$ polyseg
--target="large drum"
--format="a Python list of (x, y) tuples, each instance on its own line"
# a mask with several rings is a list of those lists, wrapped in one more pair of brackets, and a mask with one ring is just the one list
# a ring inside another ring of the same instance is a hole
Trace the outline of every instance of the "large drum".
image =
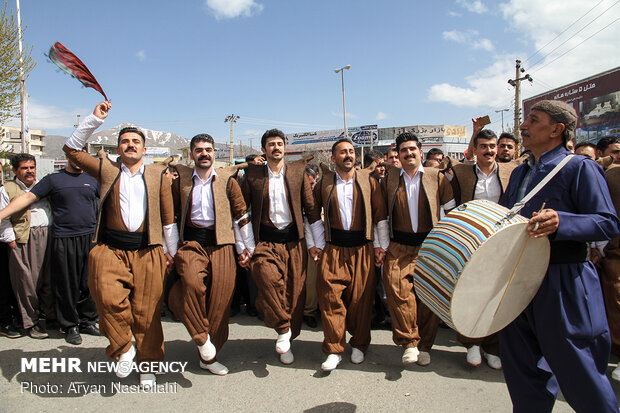
[(501, 329), (514, 320), (526, 307), (536, 294), (545, 275), (549, 263), (550, 247), (547, 237), (533, 238), (528, 235), (526, 218), (519, 215), (510, 216), (508, 209), (490, 201), (476, 200), (461, 205), (452, 211), (434, 227), (425, 240), (419, 252), (415, 270), (414, 283), (417, 296), (448, 325), (462, 334), (473, 338), (487, 336)]

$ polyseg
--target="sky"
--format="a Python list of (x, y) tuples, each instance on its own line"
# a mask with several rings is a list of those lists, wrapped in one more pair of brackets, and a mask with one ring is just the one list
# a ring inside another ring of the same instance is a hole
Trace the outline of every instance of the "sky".
[[(90, 113), (103, 96), (60, 71), (46, 56), (50, 46), (58, 40), (82, 59), (98, 80), (114, 106), (102, 129), (128, 122), (150, 129), (173, 132), (189, 139), (197, 133), (209, 133), (219, 142), (229, 141), (230, 125), (223, 120), (230, 114), (241, 116), (234, 126), (235, 141), (256, 147), (264, 130), (277, 127), (286, 133), (343, 128), (341, 76), (333, 70), (351, 64), (344, 74), (347, 127), (376, 124), (380, 127), (444, 124), (467, 126), (471, 132), (471, 118), (488, 114), (492, 119), (491, 130), (502, 131), (500, 109), (511, 108), (504, 115), (504, 125), (513, 127), (514, 88), (506, 82), (515, 76), (515, 59), (520, 59), (534, 82), (522, 85), (523, 99), (587, 77), (620, 66), (620, 0), (446, 0), (433, 2), (408, 0), (378, 1), (365, 0), (311, 1), (287, 0), (188, 0), (173, 2), (165, 0), (88, 2), (76, 0), (21, 0), (21, 18), (25, 27), (24, 40), (38, 64), (25, 83), (29, 97), (29, 128), (45, 130), (48, 135), (70, 135), (78, 116)], [(9, 8), (15, 10), (15, 0), (9, 0)]]

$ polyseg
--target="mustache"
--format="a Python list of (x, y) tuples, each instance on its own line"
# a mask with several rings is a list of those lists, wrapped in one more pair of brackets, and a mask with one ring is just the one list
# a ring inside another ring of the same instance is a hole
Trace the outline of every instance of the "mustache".
[(25, 177), (33, 177), (36, 175), (33, 173), (27, 172), (25, 175)]
[(347, 162), (348, 161), (353, 162), (354, 160), (354, 159), (350, 157), (347, 157), (343, 159), (343, 162)]
[(523, 130), (522, 132), (521, 130), (521, 135), (523, 136), (527, 136), (529, 137), (530, 135), (528, 131), (527, 130)]
[(487, 156), (488, 155), (492, 156), (495, 154), (488, 152), (486, 153), (484, 153), (483, 156)]
[(137, 152), (137, 150), (136, 149), (132, 147), (129, 147), (124, 151), (125, 153), (130, 152)]
[(415, 159), (416, 156), (414, 155), (409, 155), (405, 156), (406, 161), (408, 159)]
[(199, 161), (207, 160), (211, 160), (211, 157), (208, 155), (203, 155), (198, 158)]

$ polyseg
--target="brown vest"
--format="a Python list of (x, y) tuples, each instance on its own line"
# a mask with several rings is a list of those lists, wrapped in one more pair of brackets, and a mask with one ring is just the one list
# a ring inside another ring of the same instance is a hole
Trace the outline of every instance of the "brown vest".
[(620, 165), (611, 165), (605, 170), (606, 174), (607, 182), (613, 203), (618, 215), (620, 212)]
[[(428, 210), (431, 212), (432, 224), (434, 227), (440, 219), (440, 211), (441, 205), (439, 189), (440, 170), (436, 168), (424, 168), (424, 172), (422, 175), (420, 190), (426, 195)], [(387, 178), (386, 191), (386, 195), (388, 203), (388, 216), (390, 228), (390, 236), (393, 237), (393, 219), (392, 219), (394, 207), (397, 199), (397, 193), (402, 181), (400, 178), (401, 169), (391, 165), (386, 165)]]
[[(452, 166), (452, 169), (455, 183), (459, 190), (455, 191), (455, 200), (457, 205), (474, 200), (475, 191), (478, 180), (478, 176), (476, 172), (476, 165), (466, 165), (462, 163), (459, 163)], [(498, 167), (497, 171), (500, 182), (500, 196), (504, 194), (504, 189), (507, 187), (510, 176), (512, 172), (518, 165), (514, 162), (509, 162), (507, 163), (497, 163)]]
[[(215, 214), (215, 233), (217, 245), (235, 244), (232, 213), (228, 196), (228, 183), (238, 171), (238, 166), (217, 169), (217, 176), (213, 179), (211, 188), (213, 193)], [(180, 241), (184, 240), (183, 236), (185, 223), (191, 220), (192, 195), (194, 184), (193, 176), (194, 168), (179, 164), (175, 166), (179, 174), (177, 181), (179, 186), (180, 202), (180, 211), (175, 211), (175, 215), (179, 216), (180, 234)]]
[[(268, 192), (268, 176), (267, 165), (261, 165), (249, 164), (245, 172), (245, 184), (249, 186), (250, 190), (250, 198), (248, 203), (252, 210), (251, 217), (254, 234), (256, 241), (260, 240), (260, 224), (263, 213), (263, 208), (269, 208), (269, 204), (264, 202), (266, 201), (265, 193), (266, 187)], [(304, 174), (304, 170), (307, 163), (312, 157), (311, 156), (303, 159), (291, 162), (285, 164), (284, 179), (288, 196), (289, 206), (293, 221), (297, 228), (298, 234), (300, 240), (304, 238), (304, 234), (301, 195), (303, 190)]]
[[(370, 176), (374, 171), (374, 162), (367, 168), (356, 171), (354, 180), (362, 199), (362, 203), (364, 210), (364, 218), (366, 237), (371, 242), (374, 236), (372, 222), (371, 191), (371, 186), (370, 179), (375, 179)], [(322, 177), (319, 181), (324, 214), (325, 236), (327, 242), (331, 241), (331, 227), (329, 219), (329, 210), (333, 192), (336, 190), (336, 172), (329, 170), (328, 166), (321, 162)]]
[[(28, 242), (29, 238), (31, 213), (29, 206), (11, 216), (11, 222), (16, 238), (16, 242), (24, 244)], [(25, 193), (25, 191), (13, 180), (6, 182), (4, 186), (10, 202), (14, 199)]]
[[(147, 209), (145, 216), (147, 222), (145, 227), (148, 232), (148, 241), (149, 245), (163, 245), (162, 232), (163, 231), (161, 218), (160, 203), (160, 190), (162, 184), (169, 184), (166, 182), (162, 182), (165, 166), (161, 164), (145, 165), (143, 177), (146, 185)], [(104, 208), (105, 201), (112, 190), (116, 182), (120, 179), (121, 169), (121, 164), (118, 162), (113, 162), (106, 157), (100, 160), (100, 179), (101, 195), (99, 206), (99, 213), (95, 238), (95, 242), (102, 240), (101, 227), (101, 220)], [(119, 208), (117, 212), (120, 215), (120, 205), (114, 205), (110, 208)]]

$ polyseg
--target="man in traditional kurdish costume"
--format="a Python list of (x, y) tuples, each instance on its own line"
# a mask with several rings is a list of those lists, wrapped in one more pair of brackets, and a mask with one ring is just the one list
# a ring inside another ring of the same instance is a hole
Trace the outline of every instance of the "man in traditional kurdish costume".
[[(515, 412), (551, 412), (559, 389), (569, 404), (577, 412), (618, 412), (616, 397), (606, 374), (610, 351), (610, 337), (600, 283), (594, 266), (588, 259), (588, 242), (613, 239), (619, 234), (619, 224), (602, 169), (592, 161), (576, 155), (535, 195), (521, 209), (520, 214), (530, 219), (528, 230), (531, 236), (538, 237), (548, 236), (551, 246), (551, 256), (547, 272), (537, 293), (531, 302), (517, 318), (500, 332), (501, 357), (506, 381)], [(527, 161), (515, 169), (500, 203), (509, 208), (519, 202), (556, 166), (570, 153), (566, 148), (566, 144), (574, 133), (577, 117), (573, 108), (565, 102), (548, 100), (535, 103), (520, 128), (524, 146), (532, 152)]]
[[(476, 161), (474, 165), (455, 163), (448, 172), (452, 178), (450, 182), (452, 186), (455, 200), (457, 205), (474, 200), (487, 200), (497, 203), (507, 186), (512, 170), (518, 165), (514, 162), (506, 162), (502, 163), (495, 161), (498, 153), (498, 139), (494, 132), (487, 129), (483, 129), (473, 137), (473, 152)], [(481, 346), (490, 368), (501, 369), (501, 361), (499, 357), (499, 339), (497, 333), (481, 338), (471, 338), (457, 333), (457, 340), (467, 348), (467, 363), (473, 366), (480, 366), (482, 359)]]
[[(322, 350), (328, 356), (320, 368), (325, 371), (333, 371), (341, 361), (345, 348), (347, 330), (351, 335), (350, 343), (352, 347), (351, 360), (354, 364), (362, 363), (371, 339), (371, 322), (376, 283), (375, 263), (381, 264), (388, 244), (386, 208), (379, 180), (372, 178), (373, 167), (355, 171), (355, 151), (352, 142), (346, 138), (341, 138), (332, 147), (332, 161), (336, 166), (336, 172), (329, 171), (324, 165), (323, 177), (314, 190), (315, 198), (324, 211), (325, 233), (326, 244), (318, 266), (317, 290), (324, 334)], [(382, 228), (383, 243), (378, 240), (373, 244), (375, 226)]]
[[(52, 219), (51, 211), (47, 200), (40, 200), (11, 213), (9, 218), (4, 217), (0, 224), (0, 241), (9, 245), (9, 271), (11, 283), (23, 324), (23, 328), (28, 331), (29, 336), (36, 339), (43, 339), (48, 337), (43, 319), (54, 319), (55, 315), (48, 262), (49, 258), (49, 229)], [(15, 179), (6, 182), (0, 189), (0, 209), (4, 209), (11, 202), (32, 190), (37, 182), (36, 175), (36, 158), (32, 155), (23, 153), (14, 155), (11, 160)]]
[[(170, 184), (163, 176), (165, 165), (143, 165), (142, 157), (146, 151), (144, 133), (136, 127), (124, 128), (119, 132), (117, 152), (120, 156), (120, 162), (113, 162), (107, 158), (98, 159), (81, 150), (93, 132), (101, 125), (111, 109), (111, 102), (105, 101), (96, 106), (93, 113), (84, 119), (68, 140), (63, 148), (69, 160), (100, 182), (101, 194), (98, 223), (95, 235), (95, 245), (89, 254), (89, 287), (100, 317), (100, 330), (108, 339), (110, 343), (106, 350), (108, 356), (121, 362), (117, 373), (118, 377), (127, 377), (131, 372), (132, 362), (136, 355), (138, 363), (162, 361), (164, 357), (164, 344), (161, 317), (162, 296), (166, 267), (172, 265), (178, 242), (178, 231), (175, 223)], [(151, 373), (141, 373), (140, 378), (141, 386), (155, 386), (155, 376)], [(168, 252), (163, 252), (164, 239)], [(135, 348), (132, 342), (132, 335), (135, 340)]]
[[(247, 204), (251, 209), (252, 228), (257, 244), (250, 265), (251, 273), (258, 287), (257, 308), (264, 316), (265, 325), (276, 330), (278, 335), (275, 348), (283, 364), (290, 364), (295, 361), (291, 348), (291, 342), (300, 332), (305, 301), (305, 283), (307, 263), (306, 244), (304, 240), (304, 225), (302, 208), (307, 218), (315, 241), (323, 238), (323, 228), (318, 207), (315, 203), (310, 182), (304, 171), (307, 161), (304, 159), (284, 164), (285, 136), (281, 130), (273, 129), (265, 132), (261, 139), (261, 145), (267, 161), (266, 165), (249, 165), (246, 171), (245, 178), (241, 186)], [(317, 260), (324, 245), (317, 244), (308, 250), (313, 259)]]
[(228, 323), (237, 270), (233, 243), (238, 251), (240, 264), (247, 265), (255, 247), (253, 234), (242, 193), (235, 177), (238, 166), (216, 169), (212, 166), (215, 159), (214, 140), (209, 134), (200, 134), (193, 137), (190, 143), (190, 156), (196, 166), (192, 168), (182, 165), (175, 165), (180, 177), (173, 182), (172, 190), (176, 216), (180, 217), (180, 246), (175, 257), (175, 265), (180, 278), (171, 289), (167, 305), (174, 314), (185, 326), (198, 347), (200, 367), (218, 375), (228, 374), (228, 369), (216, 360), (216, 355), (228, 338)]
[(437, 168), (423, 168), (422, 163), (422, 151), (417, 136), (408, 131), (397, 136), (396, 144), (402, 169), (389, 166), (385, 186), (385, 198), (388, 209), (390, 242), (385, 259), (383, 278), (392, 323), (393, 341), (404, 348), (402, 359), (403, 364), (417, 363), (424, 366), (431, 362), (430, 351), (436, 336), (440, 319), (416, 297), (413, 281), (414, 269), (420, 247), (426, 236), (440, 219), (441, 211), (447, 212), (456, 206), (450, 184)]
[[(618, 357), (620, 357), (620, 235), (608, 242), (603, 242), (595, 243), (599, 249), (594, 249), (591, 251), (593, 255), (599, 255), (598, 263), (600, 267), (599, 275), (600, 277), (607, 315), (611, 339), (611, 352)], [(605, 168), (607, 182), (612, 200), (617, 214), (620, 209), (620, 165), (613, 164), (613, 158), (607, 157), (601, 159), (601, 166)], [(620, 363), (611, 374), (612, 379), (616, 381), (620, 381)]]

